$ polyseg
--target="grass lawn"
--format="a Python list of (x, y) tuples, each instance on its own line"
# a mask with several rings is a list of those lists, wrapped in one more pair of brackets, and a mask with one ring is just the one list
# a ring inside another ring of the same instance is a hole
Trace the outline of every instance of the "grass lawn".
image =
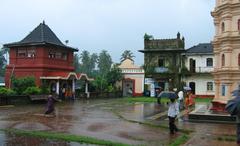
[[(152, 103), (153, 102), (157, 102), (157, 98), (153, 97), (124, 97), (123, 100), (131, 103), (140, 102), (148, 102)], [(162, 98), (161, 101), (162, 103), (166, 103), (170, 101), (169, 100), (168, 98)]]
[(202, 102), (209, 103), (214, 99), (212, 98), (197, 98), (199, 97), (195, 98), (195, 102)]
[[(125, 97), (121, 99), (124, 101), (126, 101), (131, 103), (140, 102), (148, 102), (152, 103), (153, 102), (157, 102), (157, 98), (153, 97)], [(209, 103), (214, 99), (212, 98), (195, 98), (195, 102), (197, 103), (202, 102)], [(162, 98), (161, 101), (161, 103), (165, 103), (169, 102), (169, 99), (167, 98)]]
[(92, 137), (77, 135), (62, 133), (51, 132), (43, 131), (30, 131), (26, 130), (12, 129), (1, 129), (0, 131), (3, 131), (7, 133), (12, 133), (18, 135), (34, 137), (38, 137), (42, 138), (51, 139), (67, 141), (77, 142), (81, 143), (92, 144), (108, 146), (130, 146), (130, 145), (122, 143), (111, 141), (99, 139)]

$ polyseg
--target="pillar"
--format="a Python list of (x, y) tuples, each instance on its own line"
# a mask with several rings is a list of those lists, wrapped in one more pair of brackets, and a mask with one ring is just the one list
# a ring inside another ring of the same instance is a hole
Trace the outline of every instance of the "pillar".
[(85, 93), (87, 94), (87, 98), (91, 97), (90, 96), (88, 90), (88, 82), (86, 80), (85, 85)]
[(56, 87), (56, 94), (59, 95), (59, 89), (60, 85), (59, 80), (57, 80)]
[(72, 79), (72, 92), (75, 93), (75, 79)]

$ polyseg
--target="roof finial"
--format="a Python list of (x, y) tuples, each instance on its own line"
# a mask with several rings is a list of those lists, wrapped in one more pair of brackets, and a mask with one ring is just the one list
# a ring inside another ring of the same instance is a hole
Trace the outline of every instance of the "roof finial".
[(180, 33), (178, 31), (177, 35), (177, 39), (180, 39)]
[(45, 20), (43, 20), (43, 24), (45, 25)]

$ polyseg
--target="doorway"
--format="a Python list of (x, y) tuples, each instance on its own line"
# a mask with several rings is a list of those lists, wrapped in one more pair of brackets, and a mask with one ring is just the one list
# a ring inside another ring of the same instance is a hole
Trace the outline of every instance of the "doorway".
[(191, 87), (192, 94), (195, 94), (195, 82), (190, 82), (189, 85), (190, 89)]

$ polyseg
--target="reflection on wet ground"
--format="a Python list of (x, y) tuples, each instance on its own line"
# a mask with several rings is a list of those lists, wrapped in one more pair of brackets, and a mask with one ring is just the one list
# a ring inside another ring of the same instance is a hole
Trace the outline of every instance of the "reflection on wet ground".
[[(162, 120), (156, 120), (150, 121), (147, 119), (157, 113), (166, 111), (167, 106), (153, 103), (141, 103), (131, 104), (122, 102), (118, 99), (96, 99), (92, 100), (84, 101), (77, 100), (74, 102), (63, 102), (56, 105), (56, 117), (48, 118), (40, 115), (45, 112), (45, 104), (37, 104), (21, 106), (10, 108), (1, 109), (0, 118), (0, 129), (9, 128), (14, 128), (26, 130), (39, 130), (61, 132), (72, 134), (88, 136), (92, 137), (135, 145), (138, 144), (143, 144), (153, 146), (166, 145), (175, 138), (181, 135), (181, 132), (174, 136), (169, 136), (169, 133), (167, 129), (157, 128), (131, 122), (121, 119), (112, 112), (113, 110), (118, 112), (126, 119), (137, 121), (147, 121), (156, 124), (161, 124), (168, 125), (168, 121), (164, 119)], [(216, 124), (196, 123), (190, 123), (186, 122), (177, 122), (177, 125), (182, 128), (192, 129), (196, 131), (192, 134), (192, 138), (188, 141), (186, 145), (203, 145), (211, 143), (217, 145), (219, 141), (210, 138), (225, 134), (235, 135), (235, 126), (233, 125)], [(13, 135), (8, 135), (0, 134), (1, 144), (9, 145), (13, 145), (16, 143), (10, 143), (11, 139), (16, 142), (19, 141), (22, 143), (37, 145), (33, 142), (38, 142), (38, 145), (58, 145), (54, 143), (57, 143), (64, 146), (80, 145), (77, 143), (69, 143), (60, 141), (56, 141), (44, 139), (24, 137), (18, 139), (18, 138)], [(230, 142), (230, 145), (234, 145), (234, 142)], [(197, 142), (201, 139), (201, 143)]]

